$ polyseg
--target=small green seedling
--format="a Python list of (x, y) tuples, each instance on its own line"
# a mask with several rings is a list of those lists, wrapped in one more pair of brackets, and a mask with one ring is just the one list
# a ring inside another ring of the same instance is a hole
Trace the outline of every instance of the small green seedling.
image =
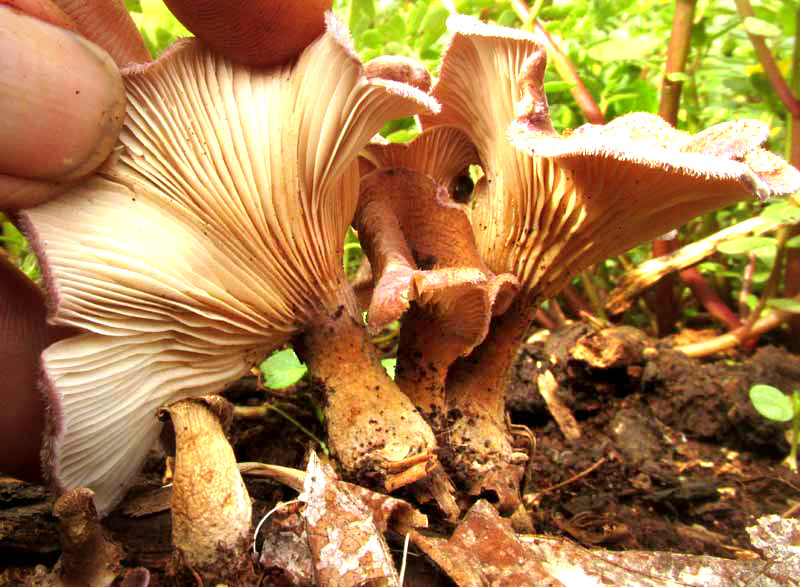
[(768, 385), (761, 384), (753, 386), (750, 390), (749, 395), (755, 409), (764, 417), (770, 420), (781, 422), (793, 421), (791, 447), (789, 456), (787, 460), (791, 470), (797, 473), (797, 447), (800, 440), (800, 390), (795, 390), (791, 398), (778, 389)]

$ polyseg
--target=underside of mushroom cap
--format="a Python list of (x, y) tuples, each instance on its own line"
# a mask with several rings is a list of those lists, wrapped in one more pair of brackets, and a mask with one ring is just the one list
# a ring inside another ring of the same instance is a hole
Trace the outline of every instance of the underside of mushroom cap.
[(125, 71), (129, 106), (117, 156), (97, 175), (53, 202), (20, 215), (43, 264), (53, 323), (78, 327), (86, 333), (51, 346), (43, 355), (51, 427), (44, 449), (53, 482), (60, 487), (90, 486), (96, 493), (97, 510), (103, 515), (120, 499), (159, 432), (156, 408), (180, 397), (216, 392), (319, 315), (340, 307), (341, 290), (347, 287), (341, 263), (343, 236), (357, 205), (357, 154), (386, 120), (437, 107), (425, 94), (395, 81), (367, 80), (344, 29), (329, 15), (327, 33), (311, 44), (293, 64), (271, 69), (254, 69), (233, 63), (192, 41), (180, 42), (157, 62)]
[(755, 121), (728, 122), (694, 136), (675, 130), (656, 116), (640, 113), (629, 115), (605, 125), (586, 125), (562, 137), (553, 132), (543, 87), (546, 54), (532, 36), (461, 17), (447, 20), (453, 36), (443, 58), (441, 75), (431, 94), (443, 104), (441, 114), (421, 117), (425, 126), (453, 125), (465, 132), (476, 145), (486, 175), (479, 186), (471, 221), (482, 257), (495, 272), (508, 271), (518, 276), (527, 294), (537, 299), (556, 293), (568, 278), (591, 264), (665, 232), (699, 214), (757, 195), (763, 197), (785, 193), (800, 186), (800, 173), (759, 147), (767, 135), (764, 125)]
[(531, 321), (531, 305), (558, 292), (568, 279), (594, 263), (668, 231), (695, 216), (750, 197), (784, 194), (800, 187), (798, 172), (760, 147), (767, 134), (761, 123), (750, 121), (723, 124), (692, 137), (647, 114), (633, 114), (604, 126), (587, 125), (561, 137), (553, 131), (543, 86), (546, 53), (531, 34), (488, 25), (466, 17), (450, 17), (447, 27), (454, 33), (443, 56), (440, 76), (431, 93), (443, 105), (440, 114), (419, 116), (424, 128), (455, 127), (465, 133), (476, 146), (485, 175), (477, 184), (470, 220), (482, 259), (495, 273), (510, 272), (518, 277), (522, 290), (511, 309), (494, 320), (487, 338), (468, 358), (455, 363), (447, 379), (448, 406), (455, 415), (450, 432), (451, 454), (441, 456), (451, 472), (472, 490), (488, 490), (501, 479), (501, 493), (512, 497), (511, 484), (519, 476), (505, 418), (504, 398), (513, 359)]
[[(749, 119), (719, 124), (693, 136), (670, 127), (659, 117), (644, 113), (634, 113), (620, 118), (607, 125), (586, 125), (563, 137), (530, 131), (520, 119), (512, 123), (510, 133), (512, 144), (531, 156), (534, 182), (541, 184), (541, 178), (549, 178), (551, 185), (529, 202), (522, 202), (523, 211), (543, 209), (532, 223), (522, 226), (514, 219), (503, 218), (491, 233), (518, 235), (519, 259), (516, 264), (528, 290), (540, 298), (546, 298), (558, 292), (568, 279), (586, 267), (664, 233), (696, 216), (754, 196), (761, 198), (785, 194), (800, 188), (800, 172), (760, 146), (769, 132), (764, 124)], [(498, 256), (508, 247), (507, 240), (496, 238), (488, 249)], [(531, 238), (522, 238), (530, 228), (535, 228)], [(534, 200), (543, 197), (549, 201), (539, 206)], [(549, 216), (548, 209), (558, 213)]]

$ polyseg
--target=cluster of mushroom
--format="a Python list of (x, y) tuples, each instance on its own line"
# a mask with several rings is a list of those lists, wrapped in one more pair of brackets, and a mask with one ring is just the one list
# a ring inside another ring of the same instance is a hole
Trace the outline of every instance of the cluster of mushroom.
[[(428, 93), (424, 72), (406, 62), (360, 65), (345, 31), (329, 13), (325, 32), (288, 64), (262, 68), (235, 63), (195, 40), (180, 41), (156, 62), (123, 70), (129, 106), (117, 150), (97, 174), (54, 201), (18, 216), (43, 264), (52, 321), (82, 332), (50, 346), (41, 357), (49, 405), (49, 427), (44, 449), (51, 481), (60, 490), (89, 486), (101, 516), (120, 501), (162, 430), (156, 412), (173, 421), (178, 450), (173, 507), (175, 542), (195, 567), (214, 561), (220, 546), (240, 552), (250, 521), (250, 504), (233, 456), (212, 414), (225, 414), (212, 399), (180, 401), (218, 392), (270, 352), (293, 342), (324, 391), (326, 426), (334, 455), (349, 478), (391, 489), (413, 483), (433, 496), (449, 516), (459, 515), (448, 476), (467, 494), (494, 492), (503, 511), (515, 509), (525, 454), (515, 450), (505, 415), (504, 394), (516, 350), (530, 324), (533, 307), (585, 267), (662, 233), (701, 213), (745, 198), (790, 192), (800, 187), (800, 173), (758, 147), (766, 138), (765, 126), (751, 121), (720, 125), (692, 138), (645, 114), (630, 115), (603, 127), (588, 125), (562, 137), (552, 130), (543, 88), (545, 52), (532, 35), (455, 16), (447, 22), (452, 33), (437, 82)], [(341, 265), (343, 238), (349, 224), (356, 226), (375, 275), (367, 325)], [(396, 382), (387, 377), (367, 334), (403, 317)], [(419, 114), (424, 132), (410, 145), (368, 144), (387, 120)], [(464, 196), (465, 177), (474, 163), (484, 170), (472, 200)]]

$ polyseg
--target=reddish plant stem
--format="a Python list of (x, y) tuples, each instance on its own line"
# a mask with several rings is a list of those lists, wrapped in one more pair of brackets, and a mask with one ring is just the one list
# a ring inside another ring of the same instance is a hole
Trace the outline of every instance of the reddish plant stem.
[[(588, 122), (595, 124), (604, 124), (605, 120), (601, 110), (578, 75), (577, 70), (555, 40), (544, 28), (537, 19), (533, 24), (534, 31), (539, 34), (539, 39), (545, 46), (549, 58), (563, 80), (573, 84), (570, 91)], [(524, 24), (529, 21), (530, 9), (525, 0), (512, 0), (513, 8)]]
[(669, 43), (664, 77), (662, 82), (661, 97), (659, 109), (659, 115), (665, 120), (674, 126), (676, 125), (683, 82), (678, 80), (673, 81), (668, 78), (669, 74), (683, 72), (687, 59), (690, 47), (690, 41), (696, 0), (676, 0), (673, 21), (672, 32)]
[[(677, 126), (677, 119), (683, 85), (683, 81), (672, 81), (668, 79), (669, 74), (683, 72), (689, 52), (693, 19), (696, 0), (676, 0), (673, 18), (673, 25), (667, 53), (659, 110), (659, 115), (673, 126)], [(657, 336), (661, 337), (673, 332), (681, 310), (675, 295), (678, 276), (673, 273), (661, 279), (654, 287), (654, 295), (652, 309), (656, 317)], [(652, 243), (652, 256), (657, 257), (676, 250), (677, 242), (656, 238)], [(702, 277), (698, 274), (691, 277)]]
[[(675, 273), (671, 273), (661, 278), (653, 287), (653, 296), (645, 299), (650, 311), (655, 315), (656, 329), (656, 336), (661, 337), (671, 334), (674, 330), (680, 311), (675, 294), (676, 285), (678, 277)], [(656, 239), (651, 242), (652, 248), (651, 258), (656, 258), (674, 251), (677, 247), (674, 240)]]
[[(676, 0), (673, 21), (673, 25), (666, 62), (659, 113), (664, 120), (676, 127), (683, 82), (668, 80), (668, 74), (683, 72), (685, 67), (690, 48), (692, 27), (696, 0)], [(679, 272), (680, 278), (691, 290), (697, 299), (713, 318), (723, 323), (730, 331), (741, 326), (740, 320), (697, 269), (692, 266)], [(662, 279), (656, 287), (658, 332), (660, 336), (671, 331), (679, 314), (678, 304), (674, 294), (675, 276), (670, 279)], [(677, 249), (677, 242), (658, 239), (653, 242), (653, 253), (655, 257)]]
[(604, 115), (579, 76), (575, 67), (553, 38), (537, 20), (534, 24), (535, 31), (539, 33), (541, 39), (547, 50), (548, 55), (562, 78), (573, 85), (570, 91), (588, 122), (595, 124), (605, 124)]
[[(796, 27), (800, 25), (800, 10), (795, 11), (795, 39), (792, 66), (791, 86), (783, 76), (772, 54), (763, 37), (747, 33), (764, 70), (768, 81), (775, 92), (788, 111), (788, 127), (790, 139), (787, 150), (787, 158), (792, 165), (800, 168), (800, 100), (797, 96), (800, 92), (800, 30)], [(800, 249), (787, 249), (784, 283), (784, 296), (789, 297), (796, 296), (800, 289)], [(791, 316), (788, 321), (795, 350), (800, 349), (800, 316)], [(735, 0), (738, 12), (742, 19), (755, 16), (749, 0)], [(795, 227), (788, 232), (789, 237), (800, 234), (800, 227)]]
[(694, 295), (702, 304), (712, 317), (726, 326), (728, 330), (734, 330), (738, 328), (742, 325), (741, 320), (721, 298), (701, 273), (694, 266), (681, 271), (680, 274), (682, 280), (692, 291)]
[[(800, 291), (800, 248), (787, 249), (784, 282), (784, 297), (796, 297)], [(789, 138), (787, 150), (787, 158), (793, 166), (800, 168), (800, 116), (789, 111)], [(795, 11), (795, 30), (794, 49), (792, 59), (791, 84), (795, 95), (800, 94), (800, 8)], [(790, 338), (793, 351), (800, 351), (800, 315), (793, 315), (789, 320)], [(790, 228), (789, 237), (800, 235), (800, 224)]]
[(747, 317), (749, 313), (749, 307), (747, 304), (747, 299), (751, 291), (753, 278), (757, 263), (757, 257), (754, 252), (751, 251), (748, 255), (748, 261), (743, 273), (742, 282), (742, 286), (739, 297), (739, 311), (740, 319), (743, 319)]
[(589, 304), (572, 284), (568, 284), (561, 290), (560, 294), (564, 299), (573, 315), (578, 316), (583, 312), (591, 314), (592, 310)]
[[(800, 101), (794, 94), (788, 82), (784, 79), (774, 58), (763, 37), (747, 33), (771, 86), (793, 118), (800, 118)], [(741, 18), (756, 17), (749, 0), (734, 0)]]
[(553, 331), (557, 329), (557, 323), (549, 315), (545, 310), (540, 307), (536, 309), (534, 317), (537, 323), (542, 327), (548, 330)]

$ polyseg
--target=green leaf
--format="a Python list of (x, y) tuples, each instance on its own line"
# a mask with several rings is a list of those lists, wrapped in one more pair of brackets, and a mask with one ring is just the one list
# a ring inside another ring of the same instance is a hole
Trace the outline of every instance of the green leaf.
[(731, 255), (738, 254), (742, 254), (764, 247), (776, 247), (776, 239), (769, 237), (758, 237), (752, 236), (750, 237), (743, 237), (724, 242), (717, 245), (717, 250), (722, 253)]
[(356, 42), (356, 45), (359, 51), (363, 50), (365, 48), (369, 48), (378, 49), (383, 46), (384, 39), (382, 34), (376, 29), (368, 29), (361, 34)]
[(408, 31), (414, 31), (416, 36), (422, 33), (421, 25), (431, 3), (427, 1), (417, 1), (414, 5), (407, 17), (406, 27)]
[(415, 138), (420, 134), (418, 129), (415, 127), (413, 128), (401, 129), (393, 132), (385, 136), (388, 141), (392, 143), (407, 143), (411, 141)]
[(787, 200), (785, 200), (768, 205), (761, 211), (760, 216), (777, 222), (794, 224), (800, 222), (800, 207), (792, 204)]
[(672, 82), (687, 82), (691, 79), (686, 73), (682, 72), (673, 72), (666, 75), (667, 79)]
[(159, 55), (178, 38), (193, 36), (190, 32), (176, 19), (161, 0), (139, 0), (141, 12), (132, 12), (131, 16), (139, 29), (151, 54), (154, 58)]
[(301, 379), (307, 371), (306, 365), (300, 361), (292, 349), (284, 349), (274, 353), (260, 364), (259, 369), (262, 375), (265, 386), (272, 389), (282, 389), (291, 386)]
[(135, 12), (140, 13), (142, 12), (142, 8), (140, 0), (125, 0), (125, 5), (126, 9), (130, 12)]
[(573, 83), (559, 80), (557, 81), (552, 81), (544, 82), (544, 89), (546, 93), (552, 93), (569, 90), (576, 85)]
[(787, 241), (785, 246), (788, 248), (800, 248), (800, 235), (797, 236), (792, 238)]
[(770, 420), (781, 422), (789, 422), (794, 416), (792, 403), (791, 399), (778, 389), (768, 385), (760, 384), (752, 387), (748, 393), (755, 409), (764, 417)]
[(774, 309), (786, 312), (795, 313), (800, 313), (800, 302), (793, 298), (770, 298), (767, 302), (767, 306)]
[(446, 31), (446, 21), (449, 15), (449, 11), (437, 1), (429, 9), (426, 13), (420, 25), (420, 29), (423, 33), (415, 45), (420, 54), (430, 49), (431, 45), (440, 38)]
[(349, 0), (348, 5), (348, 12), (347, 17), (349, 30), (354, 37), (358, 37), (365, 29), (371, 27), (374, 21), (376, 13), (374, 0)]
[(382, 365), (391, 379), (394, 379), (395, 377), (396, 358), (385, 358), (380, 361)]
[(589, 53), (595, 60), (607, 62), (623, 60), (644, 61), (649, 57), (657, 50), (663, 48), (663, 40), (653, 36), (641, 36), (626, 38), (615, 38), (598, 43), (589, 49)]
[(746, 17), (744, 21), (744, 29), (750, 34), (765, 37), (778, 37), (782, 35), (782, 31), (779, 27), (768, 22), (754, 17)]

